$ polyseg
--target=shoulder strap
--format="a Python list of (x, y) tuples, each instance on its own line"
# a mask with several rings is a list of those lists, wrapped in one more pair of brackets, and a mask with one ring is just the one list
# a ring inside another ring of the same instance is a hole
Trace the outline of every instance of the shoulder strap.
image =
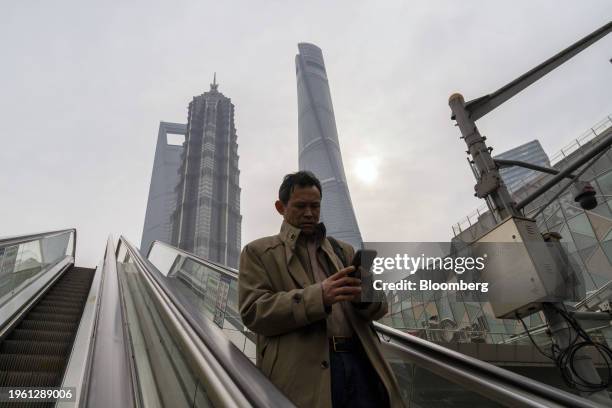
[(327, 237), (327, 238), (332, 246), (333, 250), (336, 255), (340, 260), (343, 266), (346, 266), (348, 263), (346, 257), (342, 248), (339, 243), (334, 237), (330, 236)]

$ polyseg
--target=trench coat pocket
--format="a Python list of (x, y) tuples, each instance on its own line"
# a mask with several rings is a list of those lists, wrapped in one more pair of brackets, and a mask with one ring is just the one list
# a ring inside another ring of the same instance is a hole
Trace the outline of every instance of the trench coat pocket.
[(265, 376), (270, 377), (273, 369), (276, 362), (278, 351), (278, 338), (269, 338), (267, 342), (262, 349), (261, 367), (260, 368)]

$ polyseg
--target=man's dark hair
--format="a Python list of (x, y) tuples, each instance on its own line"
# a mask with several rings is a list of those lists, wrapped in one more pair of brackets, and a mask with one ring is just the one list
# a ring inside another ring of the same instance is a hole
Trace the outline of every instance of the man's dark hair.
[(279, 199), (285, 206), (288, 202), (291, 194), (296, 186), (305, 187), (315, 186), (319, 191), (322, 197), (322, 191), (321, 184), (317, 177), (311, 171), (299, 171), (294, 173), (288, 174), (284, 177), (283, 181), (279, 189)]

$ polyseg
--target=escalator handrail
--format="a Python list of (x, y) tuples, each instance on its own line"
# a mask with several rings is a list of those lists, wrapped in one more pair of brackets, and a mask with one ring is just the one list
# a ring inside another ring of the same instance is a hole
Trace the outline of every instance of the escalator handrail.
[[(379, 323), (374, 321), (374, 326), (378, 334), (394, 340), (406, 349), (435, 360), (453, 368), (453, 376), (458, 380), (465, 380), (471, 383), (471, 378), (475, 373), (480, 378), (491, 379), (480, 384), (478, 392), (494, 399), (507, 399), (509, 395), (501, 393), (498, 384), (519, 392), (510, 398), (516, 397), (516, 403), (523, 405), (527, 399), (536, 402), (542, 399), (566, 406), (581, 408), (601, 407), (601, 405), (581, 397), (537, 381), (486, 362), (460, 353), (442, 346)], [(428, 369), (427, 363), (421, 360), (424, 368)], [(437, 366), (438, 370), (445, 367)], [(465, 378), (456, 378), (460, 376)]]
[[(219, 392), (227, 391), (230, 387), (237, 387), (251, 406), (258, 407), (289, 407), (293, 405), (253, 364), (221, 331), (221, 329), (205, 319), (196, 322), (174, 294), (160, 277), (160, 273), (155, 268), (129, 241), (122, 236), (119, 241), (124, 244), (139, 268), (151, 278), (152, 278), (168, 298), (173, 307), (177, 309), (181, 316), (195, 333), (205, 349), (209, 350), (219, 364), (227, 374), (232, 382)], [(202, 262), (202, 260), (187, 253), (180, 251), (198, 262)], [(198, 350), (190, 350), (191, 353), (198, 353)], [(218, 266), (214, 269), (222, 272)], [(237, 280), (237, 275), (232, 278)]]
[(233, 279), (238, 280), (238, 271), (232, 268), (225, 266), (206, 260), (195, 255), (173, 246), (164, 242), (155, 240), (150, 244), (146, 257), (148, 259), (152, 249), (156, 245), (163, 246), (174, 251), (183, 256), (203, 265), (208, 267)]
[(88, 364), (83, 382), (85, 388), (77, 391), (82, 394), (77, 397), (84, 402), (78, 406), (110, 406), (130, 408), (136, 406), (134, 389), (132, 387), (130, 364), (131, 360), (127, 351), (126, 329), (121, 319), (116, 319), (121, 313), (119, 295), (116, 257), (114, 250), (114, 239), (109, 235), (102, 264), (100, 288), (97, 298), (96, 312), (92, 342), (87, 359), (83, 364)]
[(74, 259), (76, 250), (76, 243), (77, 233), (76, 228), (70, 228), (68, 229), (58, 230), (38, 233), (15, 236), (5, 237), (0, 237), (0, 248), (10, 246), (16, 245), (37, 240), (42, 238), (46, 238), (71, 232), (73, 233), (73, 246), (71, 255)]

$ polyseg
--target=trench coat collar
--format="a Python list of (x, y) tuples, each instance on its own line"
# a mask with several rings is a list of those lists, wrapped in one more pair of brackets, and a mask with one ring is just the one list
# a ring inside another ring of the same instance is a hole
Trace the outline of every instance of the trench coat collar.
[(292, 252), (294, 252), (297, 241), (302, 230), (290, 224), (286, 221), (283, 221), (280, 231), (279, 236), (281, 240), (285, 245), (285, 247), (291, 249)]
[[(303, 287), (313, 283), (312, 279), (306, 272), (303, 266), (296, 255), (296, 245), (301, 232), (301, 229), (283, 221), (279, 235), (280, 239), (284, 244), (288, 270), (295, 280)], [(321, 248), (336, 267), (337, 272), (342, 266), (329, 242), (326, 238), (326, 230), (323, 223), (319, 223), (317, 226), (321, 235)]]
[[(295, 247), (298, 239), (301, 233), (301, 229), (290, 224), (287, 221), (283, 221), (279, 235), (281, 240), (282, 241), (291, 248), (292, 251), (295, 251)], [(321, 238), (322, 241), (324, 241), (326, 236), (326, 227), (322, 222), (316, 225), (317, 233)]]

